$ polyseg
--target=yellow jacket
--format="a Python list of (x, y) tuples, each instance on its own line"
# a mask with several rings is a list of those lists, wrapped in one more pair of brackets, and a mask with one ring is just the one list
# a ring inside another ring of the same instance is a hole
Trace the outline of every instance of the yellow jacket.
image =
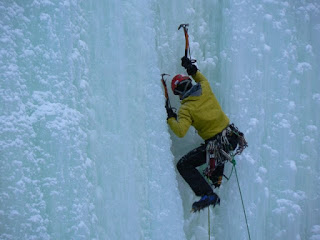
[(188, 130), (191, 124), (197, 130), (199, 135), (205, 140), (209, 139), (219, 133), (225, 128), (229, 125), (229, 119), (222, 110), (221, 107), (212, 91), (209, 83), (205, 76), (199, 71), (197, 71), (196, 74), (192, 75), (193, 79), (200, 84), (199, 89), (200, 93), (199, 96), (192, 96), (192, 94), (181, 101), (181, 106), (179, 110), (177, 120), (173, 117), (169, 118), (167, 121), (170, 127), (175, 134), (179, 137), (184, 137)]

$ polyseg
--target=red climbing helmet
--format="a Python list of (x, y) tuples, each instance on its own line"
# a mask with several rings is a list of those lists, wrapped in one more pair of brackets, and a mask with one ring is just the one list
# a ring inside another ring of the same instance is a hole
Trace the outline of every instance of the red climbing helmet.
[(172, 90), (175, 95), (178, 95), (182, 93), (182, 91), (178, 91), (177, 88), (178, 85), (182, 83), (187, 82), (187, 81), (191, 83), (191, 79), (187, 76), (184, 76), (180, 74), (176, 75), (172, 80), (171, 85)]

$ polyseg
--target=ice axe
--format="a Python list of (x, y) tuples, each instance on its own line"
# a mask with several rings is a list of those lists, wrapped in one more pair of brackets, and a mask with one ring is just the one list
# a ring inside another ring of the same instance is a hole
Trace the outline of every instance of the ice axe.
[(165, 73), (161, 74), (161, 81), (163, 85), (164, 89), (165, 96), (166, 100), (166, 108), (171, 108), (170, 100), (169, 98), (168, 91), (167, 87), (166, 82), (164, 79), (164, 76), (171, 76), (168, 74)]
[(179, 31), (181, 27), (182, 28), (183, 28), (185, 36), (185, 57), (189, 57), (186, 55), (188, 55), (188, 51), (189, 49), (189, 54), (190, 56), (189, 41), (188, 32), (188, 28), (189, 24), (180, 24), (180, 26), (178, 28)]
[(191, 58), (191, 54), (190, 50), (189, 43), (188, 28), (189, 24), (180, 24), (178, 28), (179, 31), (181, 27), (182, 29), (183, 27), (185, 38), (185, 57), (188, 57), (188, 50), (189, 52), (189, 58), (193, 63), (197, 61), (196, 60), (192, 60)]

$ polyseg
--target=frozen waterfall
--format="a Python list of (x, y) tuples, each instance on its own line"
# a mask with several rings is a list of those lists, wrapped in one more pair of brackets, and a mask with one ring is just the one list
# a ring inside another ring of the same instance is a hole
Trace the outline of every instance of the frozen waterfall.
[[(198, 67), (209, 80), (212, 88), (229, 118), (245, 133), (249, 146), (237, 159), (237, 168), (252, 240), (320, 240), (320, 3), (315, 0), (261, 0), (164, 1), (148, 0), (66, 0), (62, 1), (44, 0), (0, 0), (0, 240), (37, 239), (96, 239), (106, 240), (129, 239), (186, 239), (190, 240), (207, 239), (209, 226), (212, 240), (235, 240), (248, 238), (237, 182), (233, 174), (228, 182), (225, 178), (218, 192), (222, 205), (210, 210), (210, 227), (208, 223), (208, 210), (197, 213), (190, 213), (191, 204), (198, 199), (176, 170), (175, 164), (185, 154), (203, 142), (192, 127), (183, 139), (176, 137), (167, 127), (163, 92), (160, 80), (160, 73), (169, 73), (171, 77), (178, 73), (186, 74), (179, 61), (184, 54), (184, 34), (176, 28), (182, 23), (189, 23), (191, 55), (196, 59)], [(180, 101), (170, 94), (172, 104), (178, 109)], [(227, 164), (224, 175), (230, 174), (232, 165)]]

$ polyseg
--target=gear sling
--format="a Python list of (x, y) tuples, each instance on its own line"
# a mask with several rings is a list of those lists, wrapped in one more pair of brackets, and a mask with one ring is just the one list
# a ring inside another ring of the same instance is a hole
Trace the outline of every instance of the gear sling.
[[(244, 149), (248, 146), (243, 133), (238, 130), (234, 125), (235, 124), (231, 124), (220, 133), (210, 139), (206, 140), (206, 162), (207, 166), (203, 173), (206, 177), (212, 181), (212, 185), (216, 187), (220, 186), (222, 179), (222, 175), (229, 179), (223, 174), (224, 162), (233, 160), (230, 154), (234, 157), (236, 155), (240, 155)], [(213, 174), (217, 168), (219, 173), (218, 177)]]

